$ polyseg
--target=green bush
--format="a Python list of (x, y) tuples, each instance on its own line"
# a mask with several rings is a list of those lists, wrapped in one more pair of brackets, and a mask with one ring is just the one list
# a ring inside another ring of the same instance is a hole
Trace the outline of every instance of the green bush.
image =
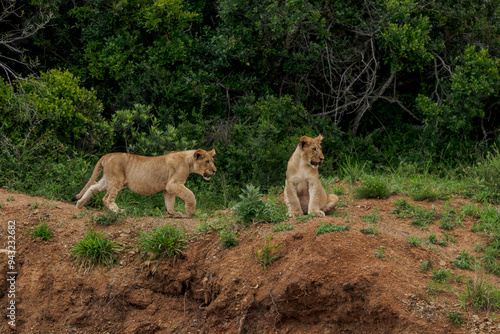
[(275, 227), (273, 231), (273, 232), (277, 233), (275, 232), (289, 231), (294, 229), (295, 228), (291, 225), (286, 223), (284, 223)]
[(369, 177), (366, 177), (363, 181), (362, 185), (356, 189), (356, 198), (377, 198), (379, 199), (386, 198), (390, 193), (389, 189), (387, 184), (383, 178), (379, 176), (373, 176)]
[(157, 259), (158, 261), (156, 268), (165, 257), (175, 257), (181, 255), (187, 244), (187, 236), (185, 232), (178, 228), (170, 224), (166, 224), (157, 228), (150, 233), (139, 232), (140, 238), (139, 247), (142, 252), (141, 258), (147, 256), (151, 259)]
[(238, 243), (236, 238), (236, 234), (235, 232), (224, 229), (220, 231), (220, 237), (221, 243), (224, 248), (230, 248), (237, 245)]
[(349, 225), (344, 226), (336, 224), (325, 223), (321, 223), (316, 230), (316, 235), (328, 233), (333, 232), (341, 232), (348, 231), (349, 229)]
[(473, 264), (473, 259), (466, 250), (462, 250), (462, 252), (456, 257), (454, 261), (450, 262), (460, 269), (463, 269), (470, 270)]
[[(112, 133), (111, 128), (101, 115), (103, 111), (102, 103), (98, 100), (94, 91), (82, 87), (79, 79), (68, 71), (50, 70), (41, 74), (39, 79), (32, 79), (8, 91), (11, 95), (5, 97), (9, 102), (5, 104), (4, 108), (0, 108), (0, 118), (7, 120), (0, 124), (0, 134), (4, 135), (0, 148), (5, 155), (24, 160), (33, 158), (38, 154), (54, 155), (77, 149), (81, 151), (107, 151), (112, 145)], [(0, 79), (0, 91), (5, 92), (5, 82)]]
[(261, 199), (262, 195), (260, 192), (260, 187), (255, 187), (252, 185), (248, 185), (242, 189), (242, 194), (239, 195), (240, 201), (235, 204), (233, 208), (238, 221), (246, 225), (253, 223), (264, 222), (276, 223), (287, 219), (286, 214), (286, 206), (276, 201), (268, 200), (270, 201), (264, 201)]
[(90, 229), (88, 233), (85, 235), (84, 239), (76, 243), (71, 249), (71, 256), (78, 267), (86, 272), (90, 271), (97, 265), (102, 265), (111, 267), (118, 263), (117, 256), (122, 250), (119, 244), (109, 239), (105, 238), (103, 234)]
[(480, 277), (478, 278), (467, 282), (465, 291), (459, 296), (463, 309), (470, 305), (477, 310), (481, 310), (494, 311), (500, 309), (500, 290), (496, 289), (492, 284), (484, 279), (484, 277)]
[(282, 246), (282, 244), (272, 246), (271, 241), (274, 236), (270, 235), (268, 236), (264, 235), (264, 242), (259, 242), (259, 247), (256, 248), (251, 256), (258, 264), (262, 265), (265, 271), (267, 270), (267, 266), (272, 265), (273, 261), (284, 256), (276, 254)]
[(53, 231), (48, 227), (47, 223), (42, 222), (40, 225), (36, 226), (30, 234), (33, 238), (34, 239), (39, 238), (42, 240), (46, 241), (50, 240), (53, 236)]
[(478, 192), (474, 197), (479, 200), (494, 203), (500, 202), (500, 153), (496, 147), (493, 152), (489, 152), (486, 158), (481, 160), (477, 164), (472, 170), (472, 172), (476, 179), (479, 186)]

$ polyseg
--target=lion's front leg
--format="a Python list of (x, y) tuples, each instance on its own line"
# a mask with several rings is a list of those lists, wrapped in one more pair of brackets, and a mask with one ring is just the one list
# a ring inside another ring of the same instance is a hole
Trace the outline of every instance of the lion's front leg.
[(300, 201), (298, 195), (296, 186), (291, 182), (287, 180), (286, 181), (284, 195), (286, 205), (287, 205), (288, 210), (287, 215), (290, 217), (299, 216), (303, 215), (303, 211), (301, 207)]
[[(182, 184), (168, 184), (166, 190), (164, 193), (166, 207), (168, 212), (173, 215), (179, 217), (185, 217), (189, 218), (193, 215), (195, 211), (196, 203), (195, 197), (191, 190), (190, 190)], [(186, 215), (183, 215), (175, 211), (174, 207), (175, 203), (175, 196), (179, 197), (185, 201), (185, 207)]]
[(317, 215), (320, 217), (325, 217), (325, 212), (321, 210), (322, 203), (326, 201), (327, 195), (321, 183), (319, 180), (315, 181), (309, 183), (309, 206), (308, 214)]

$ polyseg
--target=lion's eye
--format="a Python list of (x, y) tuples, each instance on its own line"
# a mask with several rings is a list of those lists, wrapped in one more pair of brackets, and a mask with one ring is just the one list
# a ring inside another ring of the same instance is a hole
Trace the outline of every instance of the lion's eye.
[(317, 149), (315, 148), (312, 149), (315, 151), (317, 151)]
[(206, 164), (209, 164), (209, 161), (207, 159)]

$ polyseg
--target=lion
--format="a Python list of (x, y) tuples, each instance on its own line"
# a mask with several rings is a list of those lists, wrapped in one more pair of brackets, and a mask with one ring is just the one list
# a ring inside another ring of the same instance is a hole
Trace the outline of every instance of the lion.
[[(91, 177), (83, 189), (72, 200), (77, 200), (76, 207), (81, 210), (94, 193), (108, 190), (103, 199), (104, 205), (110, 210), (116, 212), (120, 210), (115, 201), (117, 194), (125, 187), (136, 193), (143, 195), (151, 195), (163, 191), (166, 208), (169, 214), (177, 217), (188, 218), (194, 214), (196, 203), (195, 197), (192, 191), (185, 187), (185, 182), (191, 173), (201, 174), (207, 182), (214, 175), (217, 170), (214, 164), (213, 156), (215, 155), (215, 149), (208, 152), (202, 149), (182, 151), (174, 151), (162, 156), (149, 157), (125, 153), (110, 153), (102, 156), (96, 165)], [(176, 212), (174, 207), (176, 195), (185, 201), (186, 215)], [(102, 169), (103, 176), (98, 183), (96, 181)]]
[(339, 199), (335, 194), (327, 194), (319, 179), (318, 165), (325, 159), (322, 153), (321, 142), (324, 137), (320, 134), (317, 138), (312, 138), (305, 136), (301, 137), (298, 145), (288, 162), (284, 195), (289, 217), (299, 216), (305, 213), (319, 215), (321, 218), (330, 213), (337, 204)]

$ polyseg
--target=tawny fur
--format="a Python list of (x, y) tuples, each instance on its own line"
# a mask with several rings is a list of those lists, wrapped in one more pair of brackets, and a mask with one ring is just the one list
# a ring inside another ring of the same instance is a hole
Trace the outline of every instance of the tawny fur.
[[(208, 152), (202, 149), (177, 152), (172, 152), (164, 156), (148, 157), (125, 153), (112, 153), (104, 155), (97, 163), (90, 179), (80, 193), (72, 199), (78, 201), (76, 205), (80, 210), (96, 192), (108, 190), (103, 199), (105, 206), (112, 211), (118, 213), (119, 209), (115, 202), (117, 194), (125, 187), (136, 193), (143, 195), (151, 195), (163, 191), (166, 208), (169, 214), (180, 217), (191, 217), (195, 210), (196, 202), (194, 194), (184, 185), (190, 173), (196, 173), (201, 175), (208, 181), (216, 171), (213, 159), (216, 150)], [(186, 216), (176, 212), (174, 208), (175, 196), (182, 198), (185, 202)], [(97, 183), (96, 181), (102, 170), (103, 176)]]
[(286, 204), (288, 209), (288, 216), (299, 216), (305, 214), (315, 214), (322, 217), (331, 212), (338, 202), (338, 197), (334, 194), (327, 194), (319, 179), (318, 165), (324, 160), (321, 147), (321, 142), (323, 138), (320, 134), (317, 138), (312, 138), (305, 136), (301, 137), (298, 145), (288, 162), (284, 195)]

